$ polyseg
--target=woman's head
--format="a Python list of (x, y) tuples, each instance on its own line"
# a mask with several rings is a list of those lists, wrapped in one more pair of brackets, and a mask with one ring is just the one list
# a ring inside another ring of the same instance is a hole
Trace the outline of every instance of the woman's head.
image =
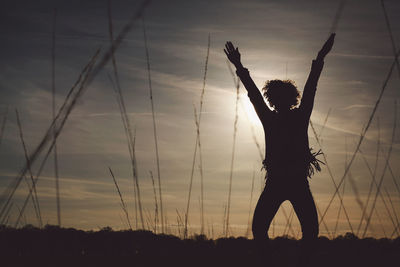
[(263, 88), (263, 94), (269, 103), (271, 107), (278, 111), (282, 111), (289, 110), (297, 106), (300, 98), (300, 94), (298, 90), (293, 81), (289, 80), (268, 80)]

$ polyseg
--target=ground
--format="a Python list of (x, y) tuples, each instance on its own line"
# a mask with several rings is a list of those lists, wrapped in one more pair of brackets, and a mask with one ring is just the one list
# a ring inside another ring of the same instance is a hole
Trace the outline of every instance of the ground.
[[(263, 255), (262, 263), (256, 262), (253, 241), (245, 238), (221, 238), (212, 240), (200, 235), (183, 240), (171, 235), (155, 234), (149, 231), (114, 231), (110, 228), (104, 228), (99, 231), (86, 231), (48, 226), (43, 229), (28, 227), (17, 229), (4, 227), (0, 228), (0, 266), (8, 266), (119, 266), (244, 266), (294, 266), (298, 256), (300, 241), (282, 237), (273, 239)], [(370, 238), (360, 239), (350, 233), (332, 240), (320, 236), (312, 261), (311, 266), (364, 266), (398, 266), (400, 259), (400, 238), (394, 239), (376, 239)]]

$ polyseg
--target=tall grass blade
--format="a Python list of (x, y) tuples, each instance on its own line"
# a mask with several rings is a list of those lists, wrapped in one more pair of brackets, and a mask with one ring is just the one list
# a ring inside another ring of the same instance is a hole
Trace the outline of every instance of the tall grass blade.
[[(325, 153), (322, 153), (323, 158), (328, 171), (328, 173), (334, 186), (336, 191), (335, 192), (337, 193), (341, 185), (337, 185), (334, 178), (326, 156)], [(343, 200), (340, 194), (338, 194), (339, 199), (340, 201), (340, 205), (342, 206), (344, 213), (346, 217), (347, 222), (351, 230), (352, 233), (353, 231), (353, 230), (347, 211), (344, 205)], [(310, 125), (315, 138), (320, 148), (321, 149), (322, 149), (322, 145), (319, 138), (314, 126), (313, 125), (312, 121), (310, 119)], [(320, 217), (319, 226), (323, 220), (326, 213), (329, 208), (329, 204), (328, 207), (325, 211)], [(347, 172), (346, 175), (347, 177)]]
[(232, 184), (233, 173), (234, 161), (236, 142), (237, 129), (238, 119), (238, 110), (239, 98), (239, 94), (240, 82), (238, 77), (235, 84), (236, 86), (236, 98), (235, 111), (235, 115), (233, 129), (233, 139), (232, 152), (230, 168), (229, 184), (228, 197), (227, 206), (226, 225), (225, 230), (225, 234), (226, 238), (229, 235), (230, 211), (231, 198)]
[[(198, 135), (197, 141), (198, 139), (199, 157), (199, 167), (201, 180), (202, 182), (203, 178), (203, 174), (202, 159), (201, 149), (200, 130), (200, 126), (199, 124), (197, 111), (195, 105), (193, 105), (194, 111), (194, 118), (196, 127), (197, 137)], [(200, 213), (201, 221), (200, 219), (201, 225), (200, 233), (203, 234), (204, 234), (204, 206), (203, 201), (204, 199), (203, 184), (201, 181), (201, 186), (200, 205)]]
[[(342, 205), (339, 206), (339, 207), (337, 216), (333, 233), (333, 236), (335, 236), (337, 231), (339, 220), (342, 208)], [(347, 164), (348, 158), (347, 142), (347, 138), (345, 138), (345, 152), (346, 150), (345, 157), (345, 162), (344, 167), (345, 169)], [(342, 187), (342, 197), (344, 196), (345, 192), (345, 184), (346, 186), (345, 180)]]
[(7, 225), (8, 221), (9, 221), (10, 213), (13, 206), (13, 202), (11, 202), (11, 203), (8, 207), (6, 211), (3, 219), (1, 219), (0, 225)]
[(5, 127), (7, 121), (8, 113), (8, 105), (6, 108), (5, 115), (4, 113), (0, 129), (0, 147), (3, 139), (3, 138)]
[[(290, 213), (288, 223), (286, 225), (284, 233), (284, 236), (288, 236), (289, 234), (289, 226), (292, 226), (292, 223), (294, 215), (294, 209), (292, 208)], [(293, 237), (295, 237), (294, 232), (293, 233)], [(286, 228), (287, 226), (287, 230)]]
[(369, 203), (373, 188), (374, 184), (377, 186), (376, 177), (376, 173), (378, 164), (380, 145), (380, 129), (379, 116), (377, 119), (378, 134), (377, 143), (377, 147), (375, 159), (375, 163), (374, 170), (372, 171), (369, 164), (361, 150), (362, 149), (359, 149), (360, 155), (361, 153), (363, 159), (372, 178), (368, 191), (366, 203), (362, 212), (361, 218), (357, 228), (356, 235), (358, 236), (362, 224), (366, 214), (367, 208)]
[[(393, 181), (394, 185), (396, 189), (400, 196), (400, 189), (395, 177), (392, 169), (391, 166), (390, 161), (389, 163), (388, 159), (389, 158), (385, 157), (385, 161), (387, 161), (388, 163), (388, 169)], [(383, 149), (381, 147), (381, 149), (383, 153)]]
[[(324, 219), (322, 222), (322, 223), (329, 237), (331, 237), (333, 240), (334, 236), (333, 233), (332, 235), (325, 221)], [(320, 216), (321, 212), (321, 211), (319, 207), (318, 202), (315, 202), (316, 207), (317, 211), (317, 212)]]
[[(55, 139), (53, 137), (53, 128), (57, 120), (62, 121), (57, 124), (56, 138), (59, 136), (71, 112), (78, 100), (82, 95), (91, 72), (100, 51), (99, 48), (88, 64), (81, 73), (77, 81), (71, 89), (66, 98), (63, 104), (60, 108), (55, 120), (51, 124), (41, 142), (30, 156), (29, 158), (29, 162), (31, 166), (45, 147), (46, 144), (50, 142), (50, 145), (43, 159), (33, 184), (36, 185), (45, 164), (54, 146)], [(28, 165), (25, 165), (16, 177), (4, 191), (2, 199), (6, 199), (6, 200), (0, 213), (0, 218), (9, 204), (14, 194), (21, 182), (28, 169)], [(32, 193), (33, 186), (30, 190), (28, 195), (21, 210), (23, 212)], [(72, 101), (70, 98), (73, 93), (75, 93), (72, 98)], [(75, 90), (79, 86), (79, 89)]]
[(391, 27), (387, 12), (385, 7), (384, 0), (380, 0), (385, 19), (385, 21), (390, 38), (391, 41), (392, 51), (395, 58), (396, 65), (398, 73), (399, 79), (400, 77), (400, 65), (398, 59), (398, 57), (396, 57), (396, 45), (394, 39), (393, 33)]
[(397, 215), (396, 210), (393, 203), (392, 199), (389, 193), (386, 188), (385, 186), (384, 189), (384, 190), (386, 194), (390, 204), (391, 208), (392, 208), (393, 216), (396, 221), (395, 228), (399, 223), (399, 219)]
[(383, 169), (381, 177), (379, 181), (377, 189), (372, 205), (371, 209), (370, 216), (368, 216), (365, 228), (362, 237), (365, 237), (366, 234), (370, 223), (373, 212), (374, 211), (378, 195), (379, 195), (382, 183), (388, 166), (388, 162), (390, 158), (393, 146), (396, 131), (397, 115), (397, 105), (395, 102), (394, 120), (393, 125), (392, 136), (390, 146), (387, 155), (387, 159)]
[[(378, 211), (378, 209), (375, 209), (374, 212), (376, 216), (377, 217), (383, 233), (385, 238), (388, 238), (388, 236), (386, 232), (385, 228), (383, 224), (382, 219)], [(372, 227), (370, 227), (371, 229), (372, 231)]]
[[(110, 75), (108, 75), (110, 81), (115, 94), (116, 100), (118, 104), (119, 109), (122, 123), (123, 123), (124, 130), (127, 142), (127, 145), (129, 153), (131, 165), (133, 182), (134, 199), (135, 215), (135, 229), (139, 229), (138, 218), (138, 208), (136, 180), (137, 174), (136, 166), (134, 161), (133, 152), (133, 148), (132, 133), (129, 118), (128, 118), (124, 102), (124, 99), (122, 94), (122, 90), (118, 89), (114, 81)], [(143, 228), (143, 222), (142, 225)]]
[(163, 234), (164, 230), (164, 216), (162, 196), (161, 176), (160, 169), (160, 165), (158, 145), (157, 135), (156, 122), (154, 107), (153, 95), (151, 77), (150, 59), (149, 55), (149, 51), (148, 47), (146, 30), (144, 20), (142, 16), (142, 25), (144, 41), (147, 66), (148, 80), (149, 90), (149, 94), (151, 106), (153, 126), (153, 130), (155, 146), (156, 157), (157, 169), (157, 174), (159, 190), (161, 221), (161, 231)]
[(154, 228), (156, 234), (157, 232), (157, 226), (159, 222), (158, 219), (158, 205), (156, 189), (155, 184), (154, 178), (152, 173), (150, 170), (150, 175), (152, 182), (153, 191), (155, 204), (155, 210), (154, 219), (154, 223), (155, 227)]
[[(111, 46), (107, 51), (99, 63), (93, 68), (96, 59), (101, 49), (98, 49), (95, 55), (84, 70), (80, 75), (81, 78), (84, 73), (86, 73), (84, 80), (72, 100), (68, 104), (68, 101), (76, 86), (80, 84), (80, 79), (75, 84), (68, 94), (55, 119), (50, 126), (42, 140), (30, 157), (30, 163), (33, 164), (37, 157), (53, 135), (51, 134), (55, 123), (62, 114), (61, 124), (58, 128), (57, 135), (60, 133), (70, 113), (78, 100), (89, 86), (97, 75), (109, 61), (112, 53), (117, 49), (127, 34), (132, 28), (134, 24), (142, 15), (145, 9), (150, 2), (149, 0), (142, 1), (137, 10), (131, 17), (128, 22), (123, 28)], [(27, 165), (20, 171), (20, 173), (10, 184), (5, 190), (0, 199), (6, 199), (0, 212), (0, 218), (3, 214), (20, 183), (27, 170)], [(54, 146), (51, 144), (50, 152)]]
[[(54, 9), (53, 23), (52, 40), (51, 61), (52, 59), (52, 71), (51, 75), (52, 79), (52, 120), (55, 121), (56, 111), (56, 102), (55, 97), (56, 93), (55, 76), (55, 53), (56, 33), (56, 29), (57, 11), (58, 10)], [(57, 214), (57, 218), (58, 226), (61, 226), (61, 212), (60, 199), (59, 180), (58, 161), (57, 148), (57, 144), (56, 139), (55, 141), (53, 150), (54, 156), (54, 162), (55, 182), (56, 196)], [(53, 135), (54, 139), (55, 139), (56, 129), (56, 125), (54, 125), (53, 130)]]
[[(294, 230), (293, 230), (291, 225), (290, 223), (290, 219), (287, 214), (286, 209), (285, 210), (284, 206), (281, 206), (282, 213), (283, 213), (286, 220), (286, 222), (288, 226), (290, 231), (292, 232), (293, 236), (295, 236)], [(285, 234), (284, 232), (283, 234)]]
[(322, 140), (321, 137), (323, 132), (325, 128), (329, 117), (332, 109), (333, 108), (329, 108), (329, 109), (325, 118), (323, 124), (319, 133), (318, 137), (321, 141), (322, 144)]
[[(133, 137), (132, 136), (132, 130), (129, 118), (127, 114), (124, 98), (119, 78), (117, 65), (115, 55), (113, 51), (111, 53), (111, 58), (115, 80), (115, 87), (114, 89), (116, 93), (122, 119), (126, 135), (131, 162), (132, 170), (134, 185), (135, 207), (135, 211), (139, 210), (140, 219), (142, 228), (144, 229), (144, 220), (141, 201), (140, 189), (136, 159)], [(109, 34), (111, 46), (113, 46), (114, 39), (113, 30), (112, 17), (111, 4), (111, 0), (108, 1)]]
[[(195, 164), (196, 161), (197, 151), (199, 145), (200, 135), (200, 130), (197, 132), (196, 130), (196, 138), (193, 158), (192, 163), (191, 173), (189, 182), (188, 199), (186, 209), (185, 219), (184, 234), (185, 239), (187, 236), (187, 231), (189, 215), (189, 210), (190, 206), (191, 196), (193, 180)], [(204, 70), (203, 83), (200, 99), (200, 109), (198, 118), (199, 130), (200, 128), (201, 118), (203, 106), (204, 101), (203, 100), (205, 91), (206, 81), (208, 66), (209, 54), (211, 38), (210, 40), (210, 33), (208, 36), (208, 40), (207, 51)], [(202, 203), (204, 203), (202, 169), (201, 170), (201, 193)], [(200, 151), (200, 156), (201, 154), (201, 148), (199, 147)], [(204, 207), (204, 204), (200, 204), (203, 205)], [(201, 209), (204, 210), (204, 208)]]
[(183, 232), (181, 232), (181, 228), (183, 225), (183, 221), (181, 216), (178, 210), (179, 209), (176, 209), (177, 217), (178, 233), (179, 237), (182, 237), (183, 239)]
[(385, 79), (380, 92), (373, 109), (371, 114), (366, 125), (366, 126), (361, 133), (359, 141), (346, 169), (340, 181), (325, 210), (321, 217), (320, 221), (322, 221), (324, 218), (332, 203), (334, 199), (338, 193), (338, 189), (341, 185), (346, 177), (347, 173), (350, 169), (355, 158), (360, 148), (366, 134), (374, 117), (380, 102), (387, 86), (389, 80), (393, 71), (394, 66), (397, 59), (400, 53), (400, 49), (396, 55), (395, 59), (393, 62)]
[[(20, 140), (23, 147), (24, 153), (25, 158), (28, 169), (29, 175), (31, 179), (33, 191), (32, 200), (36, 215), (39, 223), (39, 227), (41, 228), (43, 226), (40, 208), (39, 202), (38, 200), (36, 187), (34, 184), (34, 180), (31, 168), (29, 161), (28, 153), (25, 142), (24, 140), (22, 127), (19, 115), (17, 108), (15, 111), (16, 113), (17, 123), (19, 131)], [(30, 188), (30, 185), (27, 181), (28, 184), (28, 188)]]
[(251, 189), (250, 200), (249, 207), (248, 220), (247, 227), (245, 235), (247, 237), (249, 237), (250, 230), (251, 214), (251, 208), (253, 196), (254, 189), (255, 173), (254, 169), (253, 168), (253, 173)]
[[(370, 192), (372, 192), (372, 188), (374, 184), (376, 188), (378, 188), (378, 184), (375, 178), (375, 173), (373, 173), (369, 164), (365, 156), (361, 150), (360, 148), (359, 152), (363, 159), (364, 163), (365, 163), (370, 174), (372, 178), (369, 194), (370, 195)], [(382, 192), (379, 192), (379, 195), (381, 199), (387, 213), (394, 227), (396, 227), (396, 224), (392, 216), (384, 197), (382, 194)], [(365, 220), (366, 222), (367, 218), (365, 217), (366, 215), (367, 205), (369, 201), (370, 197), (370, 196), (368, 196), (367, 199), (367, 203), (364, 207), (363, 214), (360, 220), (359, 226), (361, 229), (362, 221)], [(378, 217), (378, 219), (380, 219), (378, 213), (379, 212), (375, 212), (375, 213)], [(358, 235), (358, 230), (357, 233), (356, 235)], [(378, 211), (376, 210), (375, 208), (375, 211)]]
[(108, 167), (114, 183), (121, 201), (121, 206), (126, 216), (126, 217), (130, 230), (132, 230), (131, 222), (130, 221), (129, 217), (128, 210), (122, 196), (120, 189), (113, 173), (110, 167)]

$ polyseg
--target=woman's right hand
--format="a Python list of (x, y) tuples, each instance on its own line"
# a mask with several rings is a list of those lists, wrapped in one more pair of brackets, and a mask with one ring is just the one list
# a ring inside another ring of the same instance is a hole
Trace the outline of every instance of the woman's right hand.
[(228, 41), (229, 42), (226, 42), (224, 51), (231, 63), (233, 63), (236, 67), (237, 68), (241, 66), (242, 66), (241, 61), (241, 56), (239, 50), (233, 46), (232, 42)]

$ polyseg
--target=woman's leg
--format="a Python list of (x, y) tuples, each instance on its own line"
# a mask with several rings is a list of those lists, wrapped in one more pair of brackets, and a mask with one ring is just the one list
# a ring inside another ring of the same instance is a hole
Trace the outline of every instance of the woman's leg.
[(296, 188), (296, 191), (290, 199), (297, 216), (300, 222), (302, 231), (302, 242), (301, 253), (299, 261), (299, 266), (307, 266), (309, 262), (311, 255), (318, 237), (319, 230), (318, 217), (316, 208), (315, 203), (309, 188), (308, 182)]
[(296, 186), (296, 192), (294, 192), (292, 197), (289, 199), (291, 202), (298, 218), (300, 222), (302, 230), (302, 234), (303, 240), (313, 240), (317, 239), (319, 231), (318, 222), (318, 217), (316, 208), (314, 200), (311, 192), (309, 188), (308, 183), (304, 183), (306, 184), (300, 186)]
[(283, 198), (278, 187), (269, 182), (268, 181), (258, 201), (255, 209), (253, 218), (252, 227), (253, 236), (254, 240), (258, 241), (262, 243), (268, 238), (268, 232), (271, 222), (279, 208), (284, 199)]

